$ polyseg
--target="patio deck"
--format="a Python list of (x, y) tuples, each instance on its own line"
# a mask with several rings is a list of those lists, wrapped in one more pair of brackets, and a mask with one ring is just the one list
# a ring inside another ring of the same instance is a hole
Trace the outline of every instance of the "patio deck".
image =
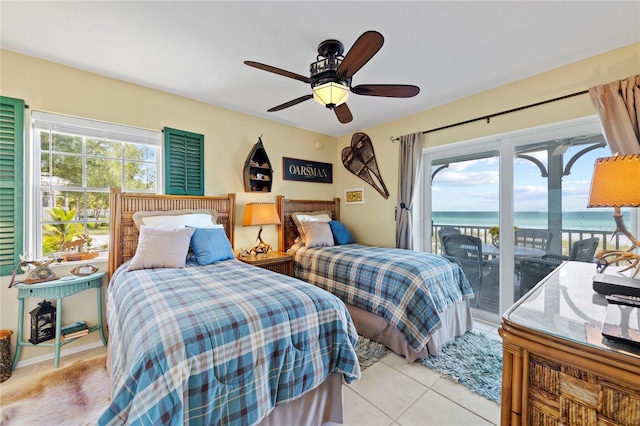
[[(566, 229), (568, 230), (562, 230), (562, 254), (567, 255), (573, 242), (586, 238), (597, 237), (600, 241), (597, 251), (614, 248), (619, 249), (624, 246), (628, 242), (624, 236), (616, 235), (611, 242), (612, 232), (603, 231)], [(477, 309), (495, 314), (502, 315), (499, 311), (499, 285), (492, 284), (483, 286), (479, 303)], [(432, 233), (433, 236), (439, 235), (440, 228), (445, 227), (453, 227), (457, 228), (464, 234), (472, 235), (478, 237), (485, 243), (491, 244), (491, 236), (488, 232), (489, 227), (461, 225), (439, 224), (433, 226)], [(514, 295), (514, 302), (522, 296), (520, 293), (520, 280), (518, 275), (514, 273), (513, 277)], [(432, 253), (441, 253), (440, 242), (438, 238), (432, 237)], [(472, 301), (472, 306), (476, 302)]]

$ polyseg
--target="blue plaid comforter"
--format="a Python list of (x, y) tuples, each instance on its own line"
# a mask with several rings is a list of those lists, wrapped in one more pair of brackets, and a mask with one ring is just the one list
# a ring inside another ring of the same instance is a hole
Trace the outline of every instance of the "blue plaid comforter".
[(333, 372), (342, 373), (347, 383), (360, 377), (360, 369), (354, 348), (357, 338), (356, 330), (343, 303), (333, 295), (296, 279), (254, 267), (233, 259), (206, 266), (188, 266), (183, 269), (153, 269), (126, 272), (127, 263), (115, 272), (108, 289), (106, 300), (110, 339), (109, 351), (112, 382), (112, 401), (100, 419), (99, 424), (182, 424), (189, 421), (199, 424), (251, 425), (257, 423), (270, 413), (276, 405), (296, 398), (318, 386)]
[(390, 324), (398, 329), (416, 353), (423, 349), (434, 332), (442, 326), (439, 314), (452, 304), (473, 297), (473, 290), (461, 268), (444, 257), (428, 253), (402, 249), (374, 247), (354, 244), (314, 248), (305, 248), (304, 243), (296, 243), (288, 250), (294, 257), (294, 272), (296, 277), (322, 288), (337, 296), (345, 302), (383, 317)]

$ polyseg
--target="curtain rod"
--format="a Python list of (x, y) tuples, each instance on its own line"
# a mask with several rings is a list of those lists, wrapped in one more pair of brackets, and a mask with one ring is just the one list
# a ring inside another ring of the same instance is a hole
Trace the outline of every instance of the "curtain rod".
[[(588, 89), (578, 92), (531, 104), (507, 110), (471, 119), (440, 127), (422, 131), (422, 134), (425, 134), (458, 126), (481, 120), (486, 120), (489, 124), (491, 118), (515, 112), (545, 104), (589, 93)], [(390, 138), (393, 143), (401, 138), (391, 136)]]

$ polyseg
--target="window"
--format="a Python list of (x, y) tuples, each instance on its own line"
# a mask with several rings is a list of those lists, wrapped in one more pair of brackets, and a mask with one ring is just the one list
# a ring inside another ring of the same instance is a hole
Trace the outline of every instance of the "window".
[(80, 118), (57, 115), (35, 111), (32, 114), (34, 158), (35, 221), (38, 225), (35, 233), (36, 255), (40, 257), (60, 253), (64, 243), (83, 238), (86, 242), (80, 249), (106, 252), (109, 242), (109, 187), (118, 187), (125, 191), (157, 193), (161, 189), (162, 137), (160, 132)]

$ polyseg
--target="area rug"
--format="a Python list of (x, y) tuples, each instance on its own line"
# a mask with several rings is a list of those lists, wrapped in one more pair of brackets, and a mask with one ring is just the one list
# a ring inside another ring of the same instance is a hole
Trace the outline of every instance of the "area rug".
[[(27, 378), (10, 380), (22, 380), (11, 387), (16, 391), (2, 392), (0, 400), (0, 426), (14, 425), (18, 426), (39, 425), (44, 423), (66, 425), (96, 425), (98, 419), (108, 406), (109, 382), (106, 367), (106, 356), (102, 355), (88, 360), (76, 362), (69, 366), (32, 379)], [(360, 336), (356, 346), (356, 350), (362, 369), (369, 367), (390, 351), (384, 346)]]
[[(502, 360), (502, 345), (500, 341), (488, 337), (482, 333), (472, 332), (467, 332), (442, 348), (439, 356), (419, 361), (424, 365), (442, 374), (490, 400), (499, 403), (501, 394)], [(360, 336), (356, 348), (362, 371), (384, 356), (390, 350), (383, 345)]]
[(389, 352), (389, 349), (385, 346), (362, 336), (359, 336), (355, 349), (359, 362), (361, 370), (362, 371), (372, 365)]
[(7, 392), (3, 390), (0, 402), (0, 425), (36, 425), (49, 424), (72, 425), (95, 425), (100, 416), (108, 406), (109, 382), (106, 367), (106, 355), (82, 361), (78, 361), (67, 367), (59, 369), (33, 379), (25, 378), (20, 381), (18, 386), (11, 386), (15, 391)]
[(421, 360), (422, 364), (447, 376), (486, 398), (499, 403), (501, 394), (502, 366), (502, 341), (488, 337), (482, 333), (468, 332), (441, 348), (439, 356)]

